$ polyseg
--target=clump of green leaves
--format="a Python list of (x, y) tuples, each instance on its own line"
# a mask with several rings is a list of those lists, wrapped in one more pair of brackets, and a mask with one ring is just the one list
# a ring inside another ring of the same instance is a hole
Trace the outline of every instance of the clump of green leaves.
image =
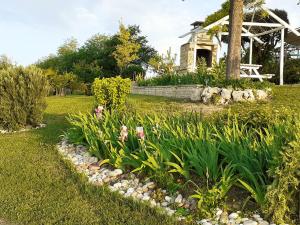
[(284, 148), (280, 155), (276, 160), (278, 165), (274, 170), (270, 170), (270, 175), (274, 178), (273, 183), (268, 186), (266, 197), (266, 204), (264, 208), (265, 213), (271, 217), (273, 221), (279, 224), (288, 223), (293, 224), (290, 218), (296, 217), (297, 211), (298, 206), (299, 207), (299, 201), (300, 167), (300, 123), (298, 123), (297, 128), (295, 132), (295, 139), (291, 142), (290, 142), (288, 147)]
[(47, 78), (42, 70), (32, 66), (24, 68), (24, 67), (9, 66), (5, 69), (0, 70), (0, 126), (2, 129), (15, 130), (28, 126), (36, 126), (42, 122), (43, 118), (43, 113), (46, 107), (46, 103), (45, 98), (48, 93), (48, 82)]
[(204, 188), (198, 188), (198, 190), (196, 190), (195, 194), (189, 197), (199, 200), (198, 201), (198, 207), (200, 215), (205, 217), (209, 217), (213, 216), (212, 213), (216, 208), (221, 206), (225, 203), (227, 196), (228, 191), (229, 191), (236, 181), (236, 179), (233, 172), (232, 168), (229, 164), (223, 171), (222, 169), (222, 175), (219, 181), (210, 186), (208, 185)]
[(131, 88), (131, 80), (129, 79), (124, 79), (118, 76), (119, 77), (109, 78), (105, 78), (101, 79), (97, 78), (94, 82), (92, 87), (95, 98), (98, 105), (102, 105), (104, 106), (109, 110), (118, 110), (124, 108), (127, 96), (129, 95)]

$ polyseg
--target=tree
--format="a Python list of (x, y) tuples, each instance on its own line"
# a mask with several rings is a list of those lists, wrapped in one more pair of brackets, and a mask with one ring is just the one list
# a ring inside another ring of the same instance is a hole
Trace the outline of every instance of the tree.
[(45, 71), (45, 73), (49, 81), (49, 83), (52, 88), (54, 92), (57, 96), (65, 96), (66, 94), (66, 90), (67, 88), (71, 90), (72, 90), (72, 88), (79, 86), (79, 84), (75, 75), (71, 73), (65, 73), (61, 75), (56, 72), (55, 70), (49, 69)]
[(138, 59), (138, 51), (140, 50), (141, 46), (141, 45), (134, 40), (133, 41), (132, 35), (131, 35), (129, 30), (123, 25), (125, 24), (120, 23), (118, 37), (119, 43), (116, 47), (116, 49), (113, 54), (113, 56), (116, 61), (122, 76), (122, 73), (127, 66), (133, 61)]
[[(56, 54), (53, 54), (38, 61), (37, 64), (40, 68), (47, 69), (52, 69), (56, 71), (60, 74), (67, 72), (71, 72), (77, 76), (80, 80), (87, 84), (91, 84), (96, 77), (112, 77), (120, 75), (120, 69), (115, 58), (116, 48), (121, 46), (120, 37), (119, 33), (111, 36), (99, 34), (94, 35), (90, 38), (79, 48), (77, 41), (73, 38), (69, 39), (62, 45), (58, 49)], [(130, 34), (128, 39), (130, 43), (139, 44), (140, 48), (133, 55), (138, 56), (123, 67), (122, 76), (132, 78), (136, 75), (144, 72), (144, 68), (146, 68), (150, 59), (157, 53), (155, 49), (150, 46), (146, 37), (142, 35), (139, 26), (135, 25), (131, 25), (126, 29)]]
[(0, 55), (0, 70), (3, 69), (5, 69), (9, 67), (13, 66), (13, 63), (11, 59), (10, 59), (5, 55)]
[(157, 51), (151, 46), (149, 44), (146, 36), (141, 35), (141, 30), (139, 26), (135, 25), (129, 25), (128, 28), (129, 31), (133, 40), (140, 44), (140, 48), (137, 54), (138, 54), (138, 59), (136, 59), (133, 63), (133, 64), (138, 65), (142, 65), (147, 67), (149, 60), (156, 55), (157, 55)]
[(234, 79), (239, 79), (240, 77), (240, 73), (241, 51), (241, 35), (242, 31), (243, 15), (243, 8), (244, 4), (243, 0), (230, 0), (230, 4), (229, 25), (229, 39), (228, 48), (227, 59), (226, 78), (229, 79), (233, 78)]
[(64, 44), (59, 47), (57, 51), (58, 55), (62, 56), (65, 55), (71, 54), (75, 52), (77, 50), (78, 46), (78, 41), (73, 37), (72, 37), (68, 39), (64, 42)]

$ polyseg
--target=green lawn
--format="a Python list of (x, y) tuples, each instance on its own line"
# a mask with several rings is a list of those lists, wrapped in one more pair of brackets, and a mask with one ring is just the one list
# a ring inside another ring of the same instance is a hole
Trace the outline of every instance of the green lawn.
[[(0, 135), (0, 218), (18, 224), (132, 224), (136, 225), (143, 224), (177, 224), (146, 206), (127, 200), (109, 192), (102, 188), (93, 187), (87, 184), (85, 179), (77, 175), (60, 157), (55, 148), (56, 143), (60, 140), (60, 136), (68, 127), (65, 117), (68, 113), (87, 112), (91, 110), (93, 103), (93, 97), (73, 96), (69, 97), (48, 97), (48, 107), (46, 111), (45, 120), (47, 127), (42, 129), (28, 132), (5, 135)], [(207, 106), (157, 97), (131, 96), (129, 102), (136, 110), (150, 113), (154, 111), (159, 112), (181, 112), (189, 110), (201, 111), (208, 108), (214, 111), (216, 107)], [(300, 87), (276, 87), (273, 101), (269, 103), (237, 104), (229, 107), (236, 111), (243, 110), (249, 110), (259, 107), (271, 107), (288, 106), (294, 109), (300, 109)]]
[(76, 97), (65, 97), (67, 98), (54, 97), (48, 98), (48, 106), (45, 117), (47, 127), (43, 129), (22, 133), (7, 135), (0, 135), (0, 218), (18, 224), (130, 224), (134, 225), (143, 224), (176, 224), (168, 218), (160, 215), (150, 208), (119, 197), (110, 193), (102, 188), (95, 188), (87, 185), (83, 178), (76, 175), (61, 159), (54, 146), (59, 140), (61, 135), (68, 126), (64, 117), (69, 113), (73, 113), (81, 111), (85, 112), (91, 109), (93, 102), (91, 97)]

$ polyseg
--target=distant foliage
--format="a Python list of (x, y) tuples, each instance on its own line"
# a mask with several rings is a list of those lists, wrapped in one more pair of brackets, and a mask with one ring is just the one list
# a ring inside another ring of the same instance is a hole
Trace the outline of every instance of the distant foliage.
[(50, 93), (48, 94), (52, 95), (51, 94), (59, 96), (64, 96), (68, 94), (69, 93), (70, 94), (76, 91), (80, 93), (84, 93), (87, 91), (87, 87), (84, 83), (79, 81), (78, 77), (71, 73), (58, 74), (57, 72), (51, 69), (45, 70), (45, 72), (48, 79), (50, 86)]
[(96, 99), (96, 103), (99, 105), (105, 106), (108, 110), (116, 110), (124, 108), (127, 96), (129, 95), (131, 88), (131, 80), (129, 79), (124, 79), (120, 77), (116, 77), (114, 78), (107, 78), (99, 79), (97, 78), (94, 82), (92, 88), (94, 95)]
[(290, 59), (285, 62), (284, 77), (284, 82), (288, 84), (291, 84), (300, 83), (300, 59)]
[(47, 78), (42, 70), (32, 66), (26, 68), (22, 67), (16, 67), (12, 66), (5, 69), (0, 70), (0, 129), (16, 130), (28, 125), (32, 126), (36, 126), (42, 122), (43, 118), (43, 113), (46, 107), (45, 97), (48, 95), (48, 82)]
[[(73, 38), (69, 39), (62, 45), (58, 47), (57, 52), (41, 59), (36, 63), (38, 67), (45, 69), (51, 69), (56, 71), (60, 74), (66, 73), (72, 73), (78, 77), (78, 79), (86, 84), (91, 85), (95, 78), (112, 77), (118, 76), (121, 72), (114, 55), (116, 52), (118, 46), (118, 51), (122, 50), (122, 54), (128, 49), (121, 49), (122, 43), (128, 36), (130, 36), (129, 41), (141, 47), (133, 50), (135, 51), (134, 58), (130, 57), (129, 64), (125, 63), (126, 65), (123, 72), (124, 77), (130, 77), (132, 80), (136, 74), (136, 71), (141, 71), (144, 73), (143, 68), (147, 66), (149, 60), (157, 54), (156, 50), (148, 44), (147, 36), (143, 36), (139, 26), (135, 25), (130, 25), (125, 28), (127, 37), (121, 39), (120, 35), (118, 33), (110, 36), (101, 34), (96, 34), (89, 38), (82, 46), (78, 46), (78, 42)], [(118, 57), (125, 59), (123, 55), (118, 55)], [(131, 48), (129, 52), (133, 52)], [(133, 66), (135, 69), (132, 71)]]
[(173, 74), (175, 70), (176, 65), (175, 61), (176, 63), (177, 54), (173, 55), (172, 52), (171, 48), (170, 47), (166, 54), (158, 55), (158, 54), (153, 57), (149, 60), (149, 64), (155, 72), (161, 75), (168, 74)]

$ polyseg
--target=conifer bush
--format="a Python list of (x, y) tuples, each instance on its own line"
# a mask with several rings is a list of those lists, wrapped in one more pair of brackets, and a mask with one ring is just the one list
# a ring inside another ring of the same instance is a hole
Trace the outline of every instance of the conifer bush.
[(119, 77), (108, 78), (98, 79), (100, 78), (95, 79), (95, 80), (92, 87), (93, 92), (96, 99), (96, 103), (99, 105), (105, 106), (108, 110), (118, 110), (124, 108), (127, 96), (129, 95), (131, 88), (131, 80), (129, 79), (124, 79), (118, 76)]
[(29, 126), (35, 127), (41, 123), (43, 119), (43, 113), (46, 107), (45, 97), (48, 95), (48, 84), (47, 77), (44, 75), (43, 70), (37, 68), (33, 66), (25, 67), (27, 68), (21, 67), (11, 66), (4, 69), (0, 70), (0, 128), (6, 130), (17, 130), (24, 127)]

